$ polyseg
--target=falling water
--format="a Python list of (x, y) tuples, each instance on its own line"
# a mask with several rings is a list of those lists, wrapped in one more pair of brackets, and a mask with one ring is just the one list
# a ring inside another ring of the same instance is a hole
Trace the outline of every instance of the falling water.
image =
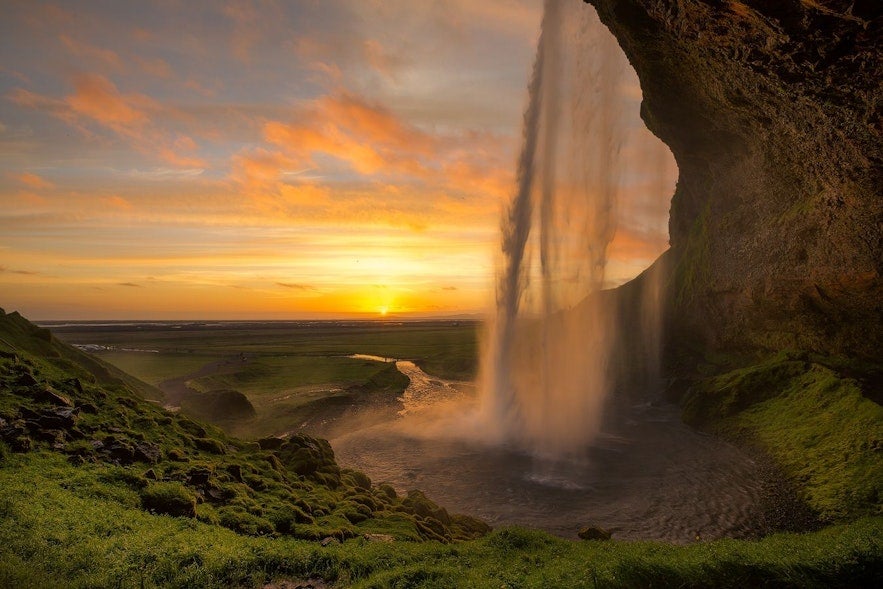
[[(542, 27), (529, 89), (529, 101), (524, 118), (523, 143), (518, 163), (516, 192), (502, 221), (502, 257), (498, 280), (496, 318), (483, 360), (482, 391), (483, 426), (499, 441), (547, 457), (575, 456), (598, 435), (604, 401), (613, 386), (614, 373), (610, 365), (617, 335), (613, 299), (600, 291), (608, 282), (608, 251), (617, 229), (617, 203), (624, 179), (621, 151), (628, 127), (623, 116), (623, 93), (629, 66), (620, 48), (589, 7), (577, 0), (546, 0)], [(648, 289), (652, 307), (658, 297), (655, 289)], [(659, 315), (652, 308), (642, 314), (653, 319)]]

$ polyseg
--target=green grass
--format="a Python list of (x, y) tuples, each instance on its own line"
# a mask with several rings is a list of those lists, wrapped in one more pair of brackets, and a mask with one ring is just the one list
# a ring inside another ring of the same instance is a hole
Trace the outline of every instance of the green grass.
[(373, 543), (359, 537), (326, 548), (312, 541), (244, 536), (222, 527), (187, 518), (152, 515), (132, 505), (133, 497), (96, 492), (83, 481), (110, 488), (113, 483), (99, 481), (100, 468), (82, 470), (52, 455), (15, 456), (0, 467), (0, 587), (258, 587), (271, 580), (321, 577), (342, 587), (589, 587), (780, 587), (845, 587), (868, 586), (883, 573), (883, 518), (870, 518), (807, 535), (776, 535), (757, 542), (725, 540), (680, 547), (658, 543), (576, 542), (555, 538), (541, 532), (512, 528), (500, 530), (483, 539), (453, 544), (406, 541)]
[(218, 357), (202, 354), (178, 353), (166, 352), (158, 353), (115, 351), (99, 352), (99, 357), (106, 362), (154, 386), (166, 380), (179, 377), (195, 372), (208, 363), (218, 360)]
[[(487, 534), (478, 521), (449, 514), (417, 491), (400, 497), (386, 485), (372, 483), (363, 473), (339, 469), (327, 442), (304, 436), (248, 443), (139, 399), (124, 382), (103, 375), (101, 368), (16, 316), (0, 316), (0, 503), (0, 587), (260, 587), (268, 581), (321, 578), (339, 587), (526, 587), (872, 587), (883, 575), (883, 517), (862, 517), (809, 534), (779, 534), (757, 541), (725, 540), (682, 546), (648, 542), (573, 542), (537, 531), (509, 528)], [(860, 395), (859, 384), (816, 362), (785, 354), (760, 364), (702, 380), (685, 399), (685, 411), (696, 424), (765, 442), (771, 453), (801, 481), (810, 498), (834, 517), (844, 520), (879, 511), (880, 407)], [(27, 425), (34, 415), (52, 413), (52, 402), (37, 393), (49, 387), (80, 408), (76, 417), (55, 434)], [(400, 385), (389, 365), (371, 379), (376, 390)], [(365, 534), (390, 534), (394, 542), (371, 542)], [(330, 535), (343, 542), (323, 547), (318, 541)]]
[[(357, 353), (412, 360), (429, 373), (443, 378), (468, 379), (476, 375), (478, 324), (473, 322), (417, 322), (409, 323), (357, 322), (344, 325), (333, 323), (290, 324), (286, 323), (255, 325), (230, 323), (214, 328), (187, 327), (150, 329), (77, 327), (57, 329), (54, 333), (64, 341), (73, 343), (111, 345), (120, 348), (148, 349), (179, 356), (202, 355), (217, 358), (244, 353), (248, 356), (281, 356), (309, 358), (346, 356)], [(122, 360), (134, 363), (138, 360)]]
[(383, 363), (340, 357), (310, 356), (258, 356), (243, 364), (234, 365), (230, 371), (191, 380), (187, 384), (196, 390), (204, 391), (230, 388), (245, 393), (254, 404), (261, 404), (263, 397), (284, 395), (296, 392), (298, 388), (320, 385), (330, 387), (343, 387), (366, 382), (386, 367)]
[[(154, 326), (146, 330), (128, 326), (62, 328), (58, 334), (67, 341), (112, 346), (116, 349), (98, 353), (101, 359), (152, 384), (158, 384), (167, 379), (192, 375), (208, 364), (220, 361), (226, 362), (214, 373), (189, 379), (186, 386), (197, 392), (233, 390), (243, 393), (255, 408), (255, 417), (235, 419), (218, 419), (213, 422), (232, 434), (246, 438), (280, 434), (304, 426), (309, 431), (319, 431), (333, 420), (333, 411), (358, 404), (372, 410), (397, 398), (408, 384), (405, 378), (396, 383), (377, 381), (390, 368), (383, 363), (349, 358), (354, 353), (413, 360), (431, 374), (454, 379), (469, 379), (476, 373), (478, 324), (451, 322), (425, 322), (398, 324), (363, 322), (343, 325), (336, 323), (285, 323), (251, 324), (229, 323), (216, 327), (182, 326)], [(183, 411), (206, 419), (206, 413), (196, 410), (200, 399), (194, 396), (182, 404)], [(126, 348), (159, 352), (122, 351)]]
[(758, 364), (736, 370), (702, 381), (691, 390), (684, 400), (684, 417), (687, 422), (758, 444), (780, 465), (801, 490), (808, 505), (826, 521), (842, 521), (859, 516), (883, 514), (883, 407), (864, 396), (859, 382), (802, 355), (783, 353)]

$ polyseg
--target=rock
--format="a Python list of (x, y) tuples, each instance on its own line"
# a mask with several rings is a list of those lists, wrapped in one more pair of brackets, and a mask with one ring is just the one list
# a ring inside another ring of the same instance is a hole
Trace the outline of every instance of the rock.
[(140, 491), (143, 508), (162, 514), (175, 516), (196, 517), (196, 496), (179, 482), (157, 482), (150, 484)]
[(198, 467), (190, 469), (187, 473), (187, 481), (189, 485), (198, 487), (207, 485), (211, 479), (212, 471), (206, 468)]
[(159, 478), (157, 474), (153, 468), (147, 470), (144, 474), (144, 478), (150, 480), (155, 480), (153, 481), (159, 480)]
[(329, 475), (339, 483), (340, 470), (335, 461), (334, 454), (329, 442), (326, 440), (314, 438), (303, 434), (296, 434), (285, 440), (283, 444), (274, 452), (286, 469), (300, 475), (309, 476), (319, 473)]
[(29, 392), (33, 398), (39, 402), (65, 407), (73, 407), (73, 404), (70, 399), (47, 387), (48, 388), (32, 388)]
[(275, 450), (281, 448), (285, 444), (285, 440), (283, 438), (271, 437), (267, 437), (269, 438), (264, 438), (257, 441), (258, 446), (263, 450)]
[(239, 482), (243, 482), (241, 465), (237, 464), (230, 464), (225, 467), (225, 469), (235, 481)]
[(367, 533), (362, 536), (369, 542), (392, 543), (396, 539), (391, 535), (387, 534), (375, 533)]
[(603, 541), (610, 540), (612, 536), (611, 532), (608, 531), (596, 526), (588, 526), (580, 529), (578, 533), (578, 537), (583, 540), (599, 540)]
[(84, 392), (83, 387), (81, 381), (77, 378), (72, 378), (65, 381), (65, 383), (75, 390), (75, 392), (82, 394)]
[(157, 463), (161, 457), (161, 452), (159, 447), (154, 444), (146, 442), (138, 442), (134, 444), (133, 455), (135, 460), (152, 464)]
[(831, 10), (816, 2), (754, 2), (727, 3), (687, 0), (660, 3), (656, 0), (589, 0), (616, 38), (637, 73), (643, 94), (641, 115), (650, 130), (670, 147), (679, 167), (679, 179), (670, 206), (670, 265), (661, 284), (669, 284), (669, 346), (684, 344), (726, 351), (798, 349), (877, 361), (883, 345), (883, 323), (883, 276), (880, 222), (883, 212), (881, 163), (883, 155), (879, 117), (881, 66), (879, 17), (879, 2), (841, 3)]
[(39, 385), (39, 383), (33, 375), (28, 372), (23, 372), (16, 380), (16, 385), (23, 387), (33, 387)]
[(329, 536), (321, 540), (319, 544), (323, 547), (326, 547), (331, 545), (340, 544), (340, 541), (336, 538)]
[(60, 407), (44, 409), (36, 411), (26, 408), (21, 408), (20, 413), (25, 420), (29, 425), (29, 429), (40, 429), (44, 430), (51, 429), (56, 429), (67, 430), (73, 428), (78, 418), (79, 410), (73, 407)]

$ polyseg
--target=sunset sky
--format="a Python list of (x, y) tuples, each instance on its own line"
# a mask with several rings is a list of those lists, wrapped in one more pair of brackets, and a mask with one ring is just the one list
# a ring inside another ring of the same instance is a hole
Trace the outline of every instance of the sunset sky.
[[(218, 2), (163, 0), (151, 2), (6, 0), (0, 28), (0, 305), (35, 319), (317, 318), (389, 314), (422, 316), (480, 312), (492, 303), (501, 207), (512, 193), (527, 83), (542, 15), (540, 1), (267, 0)], [(640, 271), (665, 248), (668, 204), (675, 172), (669, 163), (661, 194), (634, 196), (611, 248), (611, 282), (620, 282)], [(637, 121), (640, 91), (634, 79), (622, 94)]]

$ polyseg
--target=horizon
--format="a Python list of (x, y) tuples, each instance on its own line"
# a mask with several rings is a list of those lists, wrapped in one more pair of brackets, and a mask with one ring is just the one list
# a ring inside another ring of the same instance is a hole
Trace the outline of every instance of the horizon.
[[(228, 6), (184, 5), (74, 4), (63, 1), (11, 4), (0, 32), (0, 304), (44, 321), (184, 318), (294, 320), (305, 318), (415, 316), (486, 313), (494, 307), (502, 212), (512, 194), (528, 83), (543, 7), (534, 1), (418, 5), (396, 2), (377, 5), (345, 0), (275, 4), (256, 0)], [(607, 286), (619, 285), (642, 271), (667, 247), (668, 202), (678, 171), (667, 161), (658, 170), (632, 169), (623, 178), (618, 227), (609, 250)], [(618, 93), (632, 115), (623, 157), (636, 162), (662, 145), (639, 120), (641, 90), (632, 71)], [(189, 23), (182, 37), (178, 22)], [(650, 176), (664, 175), (663, 185)]]

